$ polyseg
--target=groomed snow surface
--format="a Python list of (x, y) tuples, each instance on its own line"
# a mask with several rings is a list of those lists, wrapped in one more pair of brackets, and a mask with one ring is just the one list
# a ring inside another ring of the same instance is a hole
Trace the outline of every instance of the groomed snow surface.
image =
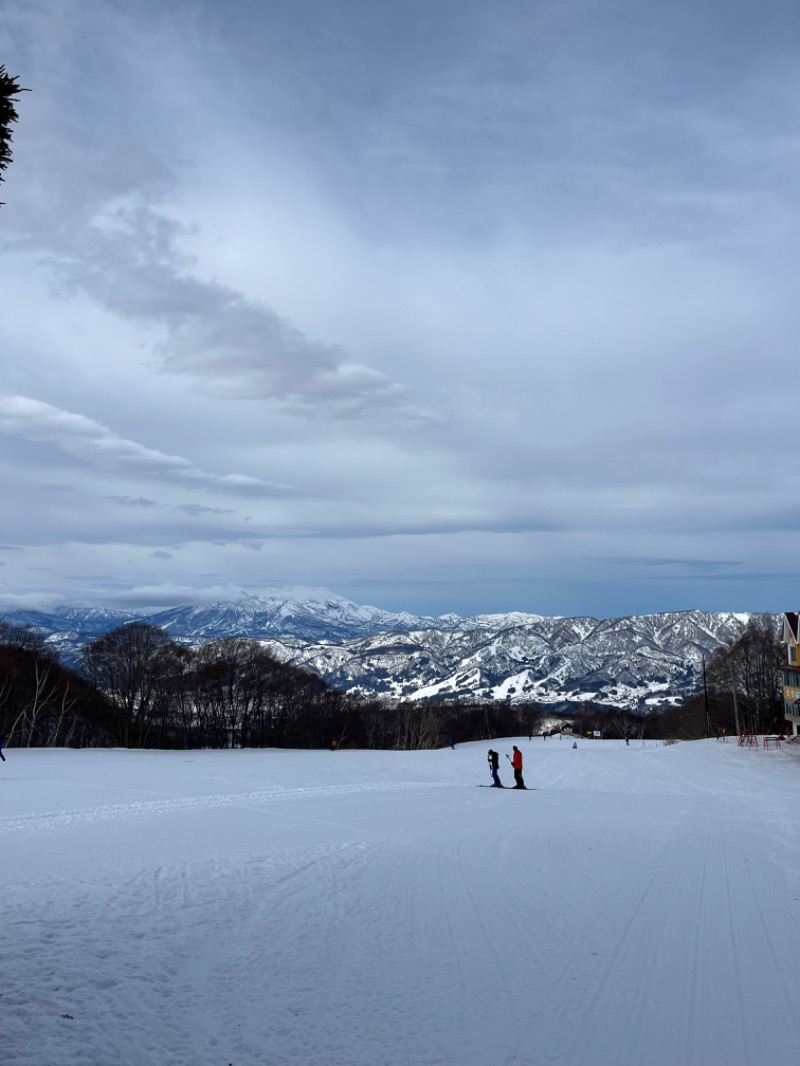
[[(475, 788), (488, 780), (487, 742), (431, 752), (285, 751), (172, 752), (9, 750), (0, 770), (3, 920), (0, 929), (0, 1062), (25, 1066), (572, 1066), (795, 1066), (800, 1060), (800, 755), (704, 741), (670, 746), (623, 742), (522, 739), (528, 793)], [(511, 740), (500, 740), (501, 776), (509, 784)]]

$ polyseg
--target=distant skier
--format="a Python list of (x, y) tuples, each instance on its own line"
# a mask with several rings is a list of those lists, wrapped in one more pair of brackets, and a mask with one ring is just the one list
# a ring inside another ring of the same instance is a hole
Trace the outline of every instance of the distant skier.
[(0, 760), (4, 762), (6, 762), (5, 757), (2, 753), (2, 749), (3, 743), (2, 739), (0, 739)]
[(503, 788), (504, 787), (500, 781), (499, 776), (499, 756), (497, 752), (490, 749), (487, 756), (490, 768), (490, 772), (493, 780), (493, 784), (491, 787)]
[(452, 750), (455, 750), (455, 746), (454, 741), (452, 737), (450, 737), (448, 741), (449, 745)]
[(524, 779), (522, 774), (523, 762), (522, 752), (518, 749), (516, 745), (513, 745), (513, 755), (511, 760), (512, 766), (514, 772), (515, 784), (514, 788), (521, 789), (525, 789)]

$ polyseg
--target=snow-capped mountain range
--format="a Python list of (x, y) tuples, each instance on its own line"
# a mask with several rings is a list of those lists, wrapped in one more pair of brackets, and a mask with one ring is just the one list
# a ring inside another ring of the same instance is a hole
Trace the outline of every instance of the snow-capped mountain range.
[(518, 612), (464, 617), (451, 614), (434, 617), (389, 612), (373, 607), (359, 605), (325, 590), (289, 589), (236, 601), (142, 613), (64, 607), (53, 612), (15, 611), (3, 615), (7, 623), (39, 629), (67, 661), (77, 661), (81, 645), (130, 620), (144, 620), (164, 628), (176, 641), (195, 645), (223, 637), (245, 637), (263, 641), (280, 657), (313, 670), (339, 689), (395, 699), (458, 697), (480, 699), (534, 700), (549, 705), (591, 701), (601, 704), (653, 710), (684, 700), (702, 685), (702, 663), (715, 649), (740, 633), (750, 614), (689, 611), (610, 619), (546, 617)]

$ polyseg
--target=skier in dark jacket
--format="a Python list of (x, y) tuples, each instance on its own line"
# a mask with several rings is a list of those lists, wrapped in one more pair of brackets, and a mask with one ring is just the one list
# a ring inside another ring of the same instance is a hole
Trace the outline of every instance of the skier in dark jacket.
[(499, 770), (499, 755), (497, 752), (490, 749), (487, 756), (493, 781), (493, 785), (491, 787), (503, 788), (504, 787), (500, 781), (498, 772)]
[(2, 749), (3, 743), (2, 739), (0, 739), (0, 759), (4, 762), (6, 762), (5, 757), (2, 753)]

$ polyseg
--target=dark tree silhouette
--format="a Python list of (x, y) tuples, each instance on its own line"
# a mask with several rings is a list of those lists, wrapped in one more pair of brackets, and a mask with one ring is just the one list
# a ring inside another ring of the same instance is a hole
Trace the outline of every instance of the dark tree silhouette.
[(12, 159), (11, 143), (12, 139), (12, 126), (18, 119), (14, 97), (26, 90), (19, 87), (18, 78), (8, 74), (4, 65), (0, 65), (0, 182), (4, 181), (3, 172), (9, 165)]
[(737, 637), (715, 651), (709, 663), (707, 672), (710, 691), (716, 694), (729, 693), (734, 703), (737, 732), (759, 733), (783, 730), (783, 702), (780, 672), (785, 654), (774, 618), (765, 614), (750, 619)]
[(58, 661), (57, 654), (45, 645), (40, 634), (9, 626), (0, 619), (0, 736), (9, 747), (40, 746), (82, 746), (98, 743), (106, 743), (109, 738), (103, 724), (108, 714), (86, 680)]
[(157, 708), (163, 683), (170, 673), (175, 661), (175, 646), (165, 631), (147, 622), (133, 622), (116, 628), (87, 645), (82, 652), (83, 672), (106, 697), (116, 712), (112, 725), (118, 741), (126, 747), (145, 747), (154, 712)]

